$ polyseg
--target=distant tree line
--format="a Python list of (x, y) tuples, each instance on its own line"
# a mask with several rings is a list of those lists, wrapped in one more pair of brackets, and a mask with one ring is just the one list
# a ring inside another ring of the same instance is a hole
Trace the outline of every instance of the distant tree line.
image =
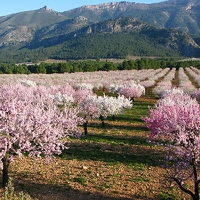
[(151, 69), (166, 68), (166, 67), (179, 69), (181, 67), (186, 67), (193, 66), (199, 69), (200, 69), (200, 60), (180, 61), (161, 60), (157, 59), (153, 59), (141, 58), (142, 59), (132, 60), (124, 60), (123, 62), (119, 63), (110, 62), (106, 61), (101, 61), (97, 60), (95, 61), (91, 60), (83, 61), (72, 61), (56, 63), (47, 63), (43, 62), (39, 64), (28, 65), (24, 64), (17, 65), (15, 64), (9, 64), (1, 63), (0, 66), (0, 74), (27, 74), (34, 73), (38, 74), (40, 73), (44, 74), (61, 73), (87, 72), (101, 71), (122, 70), (130, 70), (134, 69), (138, 70), (147, 69)]

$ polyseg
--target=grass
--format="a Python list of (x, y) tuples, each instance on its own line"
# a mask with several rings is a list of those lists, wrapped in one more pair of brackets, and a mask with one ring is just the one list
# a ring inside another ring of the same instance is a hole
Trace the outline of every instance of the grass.
[(164, 193), (160, 193), (159, 195), (158, 193), (158, 198), (161, 200), (176, 200), (176, 196), (172, 194)]
[(87, 182), (87, 180), (84, 176), (83, 178), (82, 175), (79, 175), (73, 179), (75, 180), (73, 181), (83, 184)]
[(32, 159), (24, 156), (21, 160), (16, 158), (15, 162), (11, 164), (10, 176), (13, 178), (16, 190), (28, 192), (31, 196), (40, 200), (73, 200), (77, 199), (84, 200), (125, 200), (136, 199), (141, 200), (184, 199), (178, 188), (169, 191), (169, 185), (165, 178), (166, 172), (163, 167), (164, 155), (162, 147), (153, 146), (147, 142), (149, 132), (141, 118), (148, 115), (148, 106), (152, 107), (156, 101), (156, 99), (144, 97), (136, 99), (133, 103), (133, 109), (125, 111), (124, 115), (118, 115), (114, 121), (111, 117), (105, 120), (105, 127), (101, 127), (101, 122), (97, 120), (90, 121), (88, 128), (88, 136), (80, 139), (70, 138), (67, 145), (69, 149), (65, 150), (61, 155), (56, 157), (47, 165), (42, 158)]

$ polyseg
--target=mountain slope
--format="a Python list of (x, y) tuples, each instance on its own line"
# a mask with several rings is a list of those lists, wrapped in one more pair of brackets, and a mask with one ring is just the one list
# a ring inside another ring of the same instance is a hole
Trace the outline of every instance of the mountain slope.
[[(154, 27), (146, 23), (140, 21), (135, 18), (127, 17), (120, 17), (120, 18), (108, 20), (87, 26), (80, 29), (80, 30), (58, 36), (47, 38), (38, 38), (32, 41), (26, 48), (33, 49), (41, 48), (54, 47), (54, 51), (57, 48), (56, 45), (59, 46), (57, 55), (61, 55), (62, 59), (66, 59), (71, 58), (76, 59), (82, 57), (88, 57), (92, 58), (99, 57), (108, 57), (112, 55), (114, 57), (120, 56), (125, 57), (129, 55), (134, 55), (163, 56), (173, 56), (173, 54), (184, 56), (192, 56), (196, 55), (200, 48), (194, 41), (191, 37), (184, 32), (176, 30), (160, 29)], [(79, 56), (74, 52), (79, 52)], [(86, 52), (90, 52), (87, 56)], [(62, 53), (67, 52), (69, 53)]]
[(21, 43), (25, 43), (32, 40), (34, 36), (36, 30), (40, 29), (42, 27), (58, 22), (62, 21), (66, 19), (66, 16), (65, 16), (60, 13), (53, 11), (46, 6), (42, 8), (41, 9), (13, 14), (2, 17), (0, 17), (0, 44), (1, 48), (3, 46), (16, 45)]
[[(2, 17), (0, 17), (0, 57), (3, 59), (12, 58), (28, 60), (49, 58), (54, 57), (70, 59), (74, 59), (82, 57), (86, 58), (107, 57), (115, 56), (116, 57), (124, 57), (128, 55), (169, 56), (177, 56), (200, 57), (199, 48), (195, 41), (200, 45), (200, 0), (169, 0), (161, 3), (145, 4), (135, 3), (123, 1), (121, 2), (113, 2), (96, 5), (84, 6), (65, 12), (57, 12), (51, 9), (46, 6), (37, 10), (22, 12)], [(194, 34), (195, 42), (191, 37), (187, 34)], [(98, 43), (98, 47), (94, 46)]]
[(95, 22), (104, 20), (112, 18), (116, 18), (122, 16), (136, 17), (138, 19), (149, 23), (157, 27), (162, 28), (174, 28), (183, 30), (189, 33), (195, 34), (200, 33), (200, 0), (170, 0), (164, 2), (149, 4), (145, 4), (126, 2), (125, 1), (121, 2), (116, 2), (104, 4), (95, 5), (91, 6), (85, 6), (68, 11), (63, 13), (65, 16), (70, 17), (70, 16), (74, 18), (78, 16), (82, 16), (86, 18), (90, 21), (91, 20)]
[(187, 33), (194, 34), (200, 34), (200, 0), (170, 0), (164, 2), (149, 4), (143, 4), (123, 1), (121, 2), (113, 2), (90, 6), (84, 6), (64, 12), (57, 12), (50, 9), (46, 6), (40, 9), (8, 15), (0, 18), (0, 47), (19, 44), (29, 42), (35, 37), (43, 35), (43, 37), (52, 37), (56, 35), (60, 35), (74, 31), (82, 27), (105, 20), (117, 18), (122, 16), (129, 17), (133, 17), (159, 28), (173, 28), (186, 31)]

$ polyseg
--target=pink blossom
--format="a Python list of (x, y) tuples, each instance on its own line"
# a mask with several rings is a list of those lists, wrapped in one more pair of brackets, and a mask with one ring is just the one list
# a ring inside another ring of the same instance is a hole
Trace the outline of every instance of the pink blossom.
[(64, 107), (61, 109), (55, 104), (51, 94), (51, 88), (43, 86), (27, 87), (20, 84), (16, 84), (14, 85), (4, 85), (0, 87), (0, 152), (0, 164), (2, 168), (6, 168), (7, 161), (11, 161), (13, 155), (22, 155), (22, 153), (26, 152), (31, 156), (39, 156), (44, 155), (48, 161), (54, 154), (60, 154), (65, 147), (66, 137), (67, 136), (78, 132), (78, 124), (83, 123), (82, 119), (78, 117), (78, 111), (74, 108)]
[(125, 84), (118, 88), (118, 94), (121, 95), (125, 96), (127, 98), (134, 99), (132, 98), (139, 97), (145, 94), (145, 89), (142, 85), (133, 83), (131, 84)]
[[(195, 199), (199, 199), (198, 188), (197, 190), (199, 181), (197, 174), (197, 169), (200, 165), (200, 106), (197, 101), (186, 94), (177, 93), (176, 95), (173, 93), (168, 93), (164, 98), (159, 100), (153, 109), (150, 109), (150, 117), (143, 118), (151, 132), (150, 134), (149, 141), (155, 141), (165, 146), (166, 154), (166, 158), (169, 162), (173, 161), (174, 169), (173, 179), (185, 193), (185, 191)], [(188, 191), (183, 189), (184, 187), (182, 181), (192, 177), (193, 178), (195, 187), (195, 192)]]

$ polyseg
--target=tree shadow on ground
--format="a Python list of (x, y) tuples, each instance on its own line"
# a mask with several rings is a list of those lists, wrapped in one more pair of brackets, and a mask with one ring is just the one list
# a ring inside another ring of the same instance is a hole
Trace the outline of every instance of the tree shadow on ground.
[(113, 120), (113, 117), (109, 117), (105, 119), (105, 123), (106, 121), (109, 122), (116, 122), (114, 121), (119, 122), (125, 122), (130, 123), (137, 122), (144, 123), (143, 119), (142, 121), (142, 116), (140, 117), (139, 115), (139, 117), (134, 115), (132, 116), (120, 115), (116, 115)]
[(69, 149), (63, 151), (63, 152), (60, 156), (61, 158), (68, 159), (89, 160), (109, 162), (117, 163), (118, 162), (125, 164), (132, 165), (139, 163), (149, 166), (160, 166), (163, 161), (163, 152), (160, 151), (160, 149), (156, 149), (147, 144), (146, 140), (144, 138), (137, 136), (133, 137), (130, 139), (123, 139), (122, 137), (97, 135), (93, 134), (87, 138), (82, 140), (82, 142), (78, 142), (75, 140), (71, 141), (68, 145)]
[(92, 142), (104, 141), (105, 142), (115, 144), (128, 145), (140, 145), (149, 146), (149, 143), (147, 141), (147, 137), (137, 136), (136, 135), (132, 136), (116, 135), (111, 135), (95, 134), (89, 134), (85, 139)]
[(14, 187), (16, 192), (21, 192), (28, 193), (32, 198), (36, 198), (39, 200), (91, 200), (141, 200), (155, 200), (155, 198), (149, 198), (145, 196), (139, 195), (129, 195), (131, 197), (127, 197), (125, 196), (129, 196), (124, 193), (125, 194), (113, 194), (107, 195), (102, 192), (93, 192), (85, 191), (74, 189), (71, 187), (67, 185), (60, 185), (59, 183), (45, 184), (41, 184), (31, 181), (31, 176), (27, 178), (28, 177), (24, 177), (24, 174), (16, 173), (15, 176), (15, 180), (13, 181)]
[[(100, 121), (98, 122), (90, 122), (88, 125), (88, 129), (89, 127), (94, 128), (102, 128), (104, 130), (114, 129), (121, 130), (125, 130), (134, 131), (134, 130), (142, 132), (140, 131), (148, 131), (149, 129), (145, 126), (143, 121), (136, 118), (135, 120), (134, 118), (134, 122), (138, 123), (139, 124), (130, 123), (132, 122), (123, 124), (116, 123), (114, 123), (119, 121), (117, 119), (116, 121), (110, 120), (111, 121), (106, 120), (104, 123), (104, 127)], [(142, 121), (143, 123), (143, 124), (141, 123)]]
[(139, 132), (143, 131), (147, 131), (150, 130), (145, 127), (146, 126), (140, 125), (136, 125), (138, 126), (134, 125), (130, 125), (124, 124), (126, 125), (119, 124), (121, 125), (115, 125), (117, 124), (113, 125), (108, 123), (105, 123), (105, 126), (101, 128), (104, 128), (106, 130), (113, 129), (122, 130), (137, 131), (141, 131)]

